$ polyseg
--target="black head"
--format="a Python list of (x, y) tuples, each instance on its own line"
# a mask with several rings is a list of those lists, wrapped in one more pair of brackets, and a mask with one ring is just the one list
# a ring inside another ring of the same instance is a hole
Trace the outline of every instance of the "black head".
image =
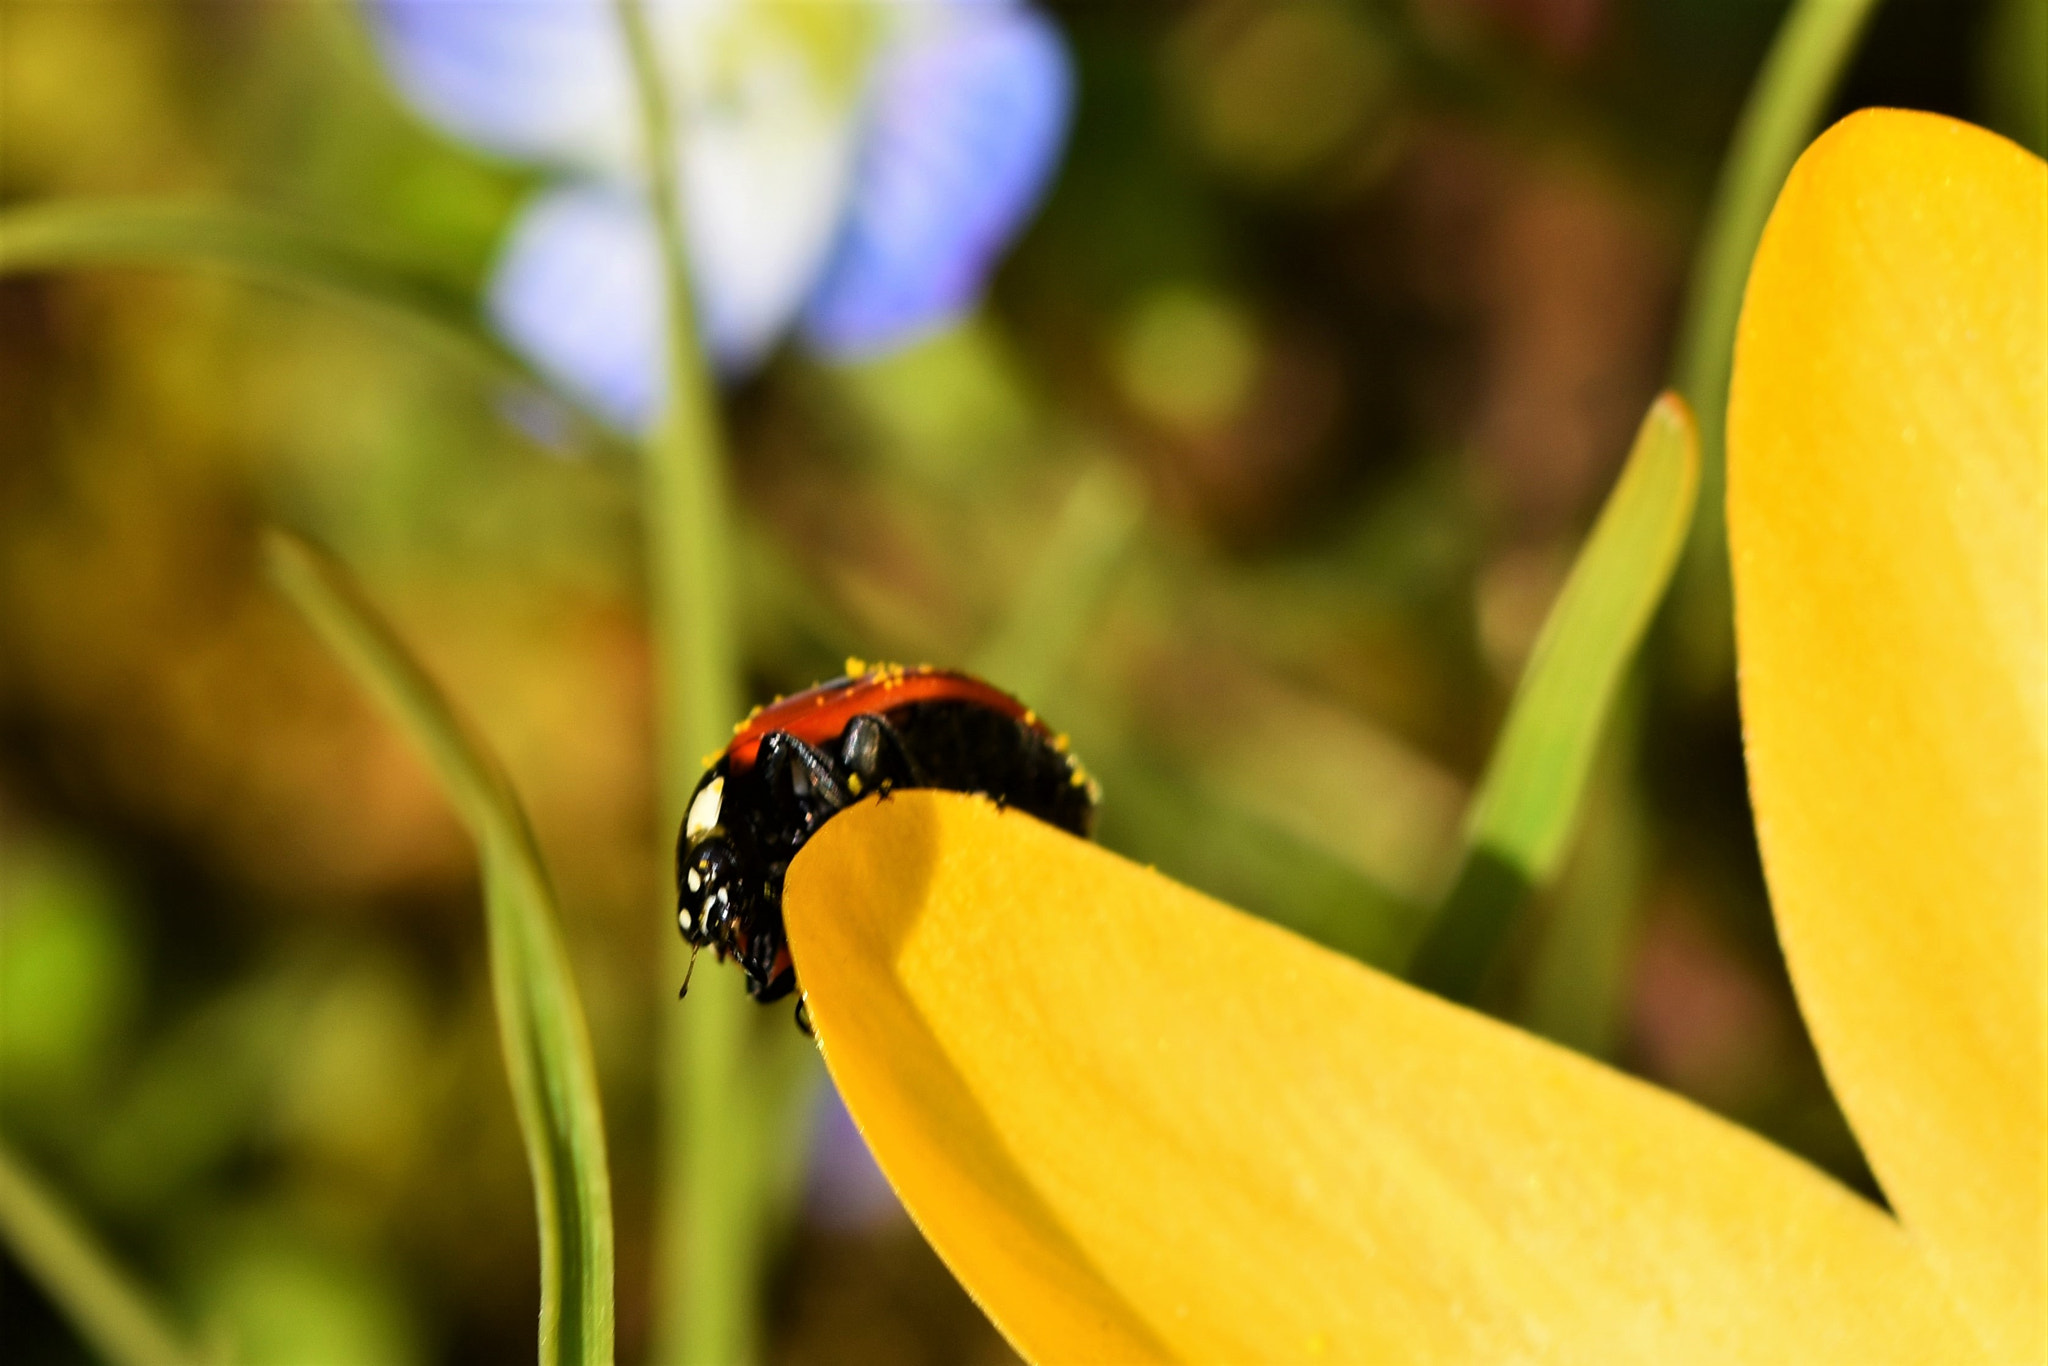
[(721, 821), (726, 781), (725, 765), (721, 764), (705, 775), (693, 796), (677, 847), (678, 928), (683, 938), (695, 948), (716, 947), (729, 952), (735, 948), (734, 930), (742, 923), (753, 898), (743, 861)]

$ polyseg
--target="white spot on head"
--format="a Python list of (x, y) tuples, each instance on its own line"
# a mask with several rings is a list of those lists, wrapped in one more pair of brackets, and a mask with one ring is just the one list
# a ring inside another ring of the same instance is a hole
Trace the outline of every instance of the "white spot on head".
[(697, 869), (693, 868), (688, 870), (686, 878), (688, 890), (693, 893), (701, 892), (703, 879)]
[(722, 811), (723, 777), (713, 777), (693, 798), (686, 817), (684, 832), (686, 839), (694, 839), (710, 831), (718, 825)]
[(679, 923), (682, 930), (686, 933), (692, 930), (694, 922), (693, 914), (687, 909), (679, 909)]

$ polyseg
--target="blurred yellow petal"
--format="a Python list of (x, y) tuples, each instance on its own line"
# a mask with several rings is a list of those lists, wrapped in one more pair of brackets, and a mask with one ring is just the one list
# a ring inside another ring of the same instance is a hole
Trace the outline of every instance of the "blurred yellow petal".
[(1738, 343), (1729, 428), (1729, 513), (1750, 780), (1775, 913), (1799, 996), (1831, 1081), (1896, 1211), (1999, 1359), (2048, 1361), (2048, 645), (2048, 166), (2009, 142), (1969, 126), (1927, 115), (1872, 110), (1837, 124), (1801, 158), (1779, 200), (1752, 270)]
[(790, 869), (784, 907), (825, 1060), (876, 1155), (933, 1245), (1018, 1348), (1037, 1361), (1948, 1361), (1972, 1359), (1975, 1345), (1893, 1220), (1783, 1153), (1673, 1097), (1385, 977), (1023, 816), (956, 794), (916, 790), (850, 809), (824, 827)]

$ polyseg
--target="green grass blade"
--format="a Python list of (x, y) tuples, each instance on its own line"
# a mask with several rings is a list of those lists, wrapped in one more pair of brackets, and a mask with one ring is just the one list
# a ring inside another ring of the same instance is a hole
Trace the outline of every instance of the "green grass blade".
[(1698, 416), (1701, 457), (1701, 493), (1679, 590), (1684, 619), (1682, 645), (1693, 657), (1694, 671), (1725, 678), (1732, 660), (1732, 599), (1728, 585), (1722, 502), (1725, 412), (1732, 372), (1734, 342), (1750, 264), (1779, 191), (1796, 159), (1810, 141), (1880, 0), (1797, 0), (1785, 17), (1753, 85), (1732, 138), (1694, 260), (1672, 382)]
[(435, 346), (495, 381), (549, 392), (595, 434), (603, 428), (502, 344), (480, 319), (473, 292), (419, 265), (284, 218), (222, 204), (136, 199), (90, 199), (39, 203), (0, 212), (0, 274), (112, 266), (202, 267), (354, 307), (409, 328)]
[(21, 1264), (68, 1317), (96, 1353), (115, 1366), (196, 1366), (203, 1358), (187, 1349), (162, 1321), (147, 1295), (136, 1288), (74, 1215), (28, 1171), (5, 1143), (0, 1141), (0, 1234)]
[(554, 896), (527, 819), (501, 767), (341, 566), (301, 541), (273, 532), (265, 544), (272, 575), (317, 631), (421, 750), (480, 848), (491, 966), (503, 1050), (534, 1184), (542, 1258), (539, 1360), (543, 1366), (599, 1366), (613, 1361), (614, 1259), (608, 1167), (595, 1071), (583, 1015), (560, 936)]
[(1561, 872), (1528, 964), (1517, 1021), (1533, 1032), (1596, 1058), (1613, 1058), (1623, 1040), (1630, 955), (1637, 928), (1637, 915), (1650, 871), (1653, 831), (1633, 771), (1640, 748), (1644, 694), (1639, 671), (1617, 702), (1588, 791), (1581, 833)]
[[(1688, 313), (1675, 366), (1675, 385), (1698, 414), (1703, 462), (1703, 490), (1710, 495), (1718, 488), (1723, 429), (1734, 338), (1750, 264), (1780, 187), (1809, 140), (1879, 0), (1799, 0), (1782, 22), (1735, 129), (1693, 267)], [(1701, 511), (1707, 519), (1718, 516), (1717, 499), (1703, 498)]]
[(1633, 656), (1669, 581), (1693, 512), (1699, 469), (1696, 430), (1684, 402), (1668, 393), (1651, 406), (1624, 468), (1543, 627), (1468, 813), (1462, 870), (1410, 965), (1415, 982), (1455, 999), (1470, 999), (1490, 965), (1514, 912), (1530, 890), (1552, 880), (1567, 849), (1609, 713)]
[(1104, 461), (1087, 469), (1076, 481), (1044, 547), (997, 631), (977, 652), (969, 667), (1032, 704), (1046, 705), (1045, 698), (1080, 649), (1136, 543), (1144, 523), (1146, 502), (1134, 478), (1115, 465)]

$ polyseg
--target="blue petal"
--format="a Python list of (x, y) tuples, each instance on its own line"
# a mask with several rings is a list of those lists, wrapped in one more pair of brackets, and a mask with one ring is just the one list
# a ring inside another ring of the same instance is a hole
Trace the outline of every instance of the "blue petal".
[(622, 429), (644, 433), (658, 416), (664, 391), (664, 285), (655, 229), (642, 197), (628, 190), (605, 186), (572, 186), (544, 193), (518, 220), (502, 253), (490, 287), (488, 307), (497, 326), (536, 366)]
[(905, 1218), (902, 1206), (835, 1089), (828, 1083), (821, 1088), (814, 1126), (809, 1173), (808, 1212), (815, 1221), (831, 1229), (870, 1230)]
[(949, 321), (973, 304), (998, 256), (1014, 237), (1045, 190), (1065, 141), (1074, 87), (1067, 51), (1051, 23), (1028, 7), (961, 4), (947, 22), (914, 33), (884, 57), (874, 84), (849, 212), (831, 264), (805, 312), (805, 332), (820, 350), (843, 359), (867, 355), (902, 344)]
[[(652, 427), (666, 394), (666, 287), (655, 224), (643, 194), (620, 185), (599, 181), (558, 187), (542, 193), (516, 220), (494, 268), (487, 305), (496, 328), (540, 369), (617, 427), (641, 433)], [(699, 230), (692, 260), (700, 327), (706, 352), (721, 375), (738, 375), (758, 363), (772, 345), (787, 314), (775, 311), (776, 273), (790, 268), (782, 224), (763, 224), (752, 242), (743, 235), (730, 235), (709, 252)], [(749, 212), (765, 207), (744, 198), (736, 207)]]
[(616, 173), (629, 172), (638, 143), (629, 66), (610, 0), (371, 0), (369, 7), (374, 37), (394, 80), (409, 102), (432, 122), (455, 137), (505, 155)]

